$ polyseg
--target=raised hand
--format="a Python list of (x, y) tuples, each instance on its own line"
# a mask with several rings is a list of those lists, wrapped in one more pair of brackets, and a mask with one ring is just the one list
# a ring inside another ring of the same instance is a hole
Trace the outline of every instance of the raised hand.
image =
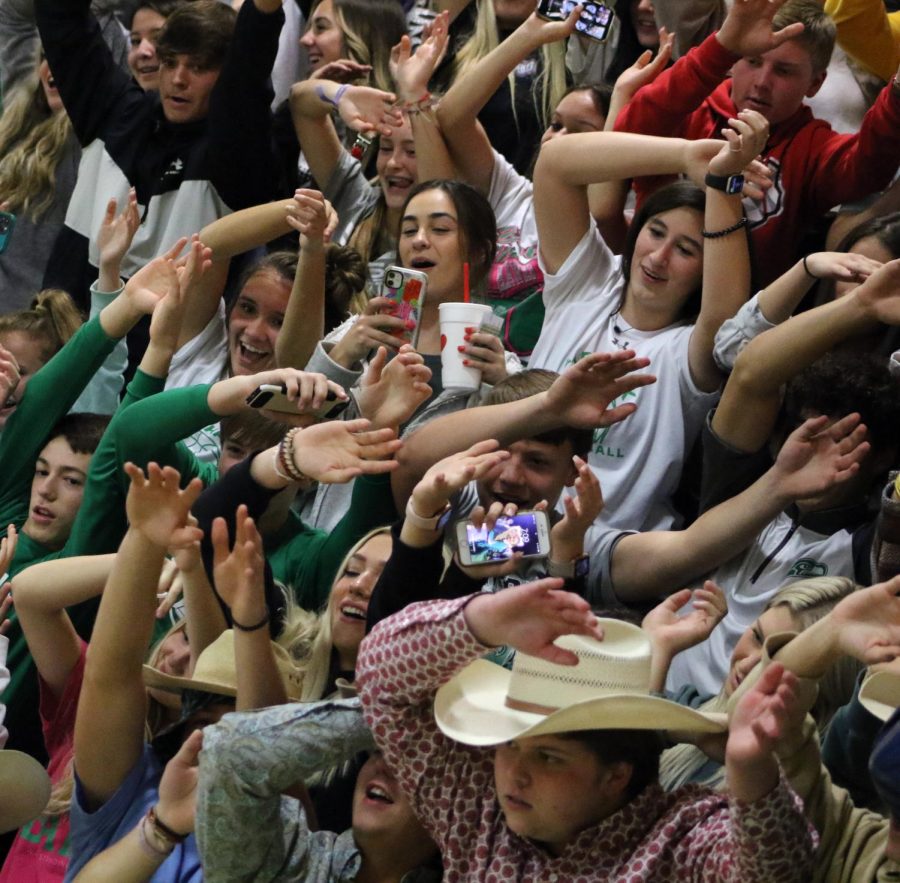
[(18, 386), (21, 380), (21, 375), (18, 363), (14, 355), (0, 344), (0, 403), (6, 403)]
[[(726, 748), (726, 762), (751, 765), (770, 759), (775, 746), (795, 716), (802, 713), (796, 690), (798, 683), (797, 677), (778, 663), (772, 663), (763, 671), (755, 685), (742, 696), (730, 715), (728, 740)], [(774, 782), (761, 793), (765, 793), (773, 786)]]
[(625, 393), (656, 382), (654, 375), (634, 373), (650, 364), (648, 359), (636, 357), (633, 349), (609, 353), (596, 353), (586, 356), (565, 370), (544, 395), (546, 406), (567, 425), (578, 428), (593, 428), (610, 426), (624, 419), (636, 409), (636, 404), (628, 403), (610, 408), (610, 404)]
[(716, 37), (721, 45), (735, 54), (745, 57), (757, 57), (802, 33), (804, 26), (800, 23), (792, 24), (778, 31), (773, 31), (772, 23), (776, 13), (787, 0), (737, 0), (732, 5)]
[(816, 278), (861, 283), (884, 265), (881, 262), (859, 254), (839, 252), (818, 252), (806, 256), (804, 265), (807, 273)]
[(295, 466), (309, 478), (324, 483), (343, 483), (361, 474), (376, 474), (392, 471), (398, 464), (393, 455), (402, 444), (391, 429), (370, 430), (369, 420), (359, 419), (350, 421), (329, 421), (295, 432), (292, 447)]
[(398, 96), (401, 101), (417, 101), (428, 93), (428, 84), (446, 52), (449, 38), (449, 12), (445, 11), (438, 14), (432, 23), (429, 35), (424, 39), (413, 54), (409, 37), (405, 34), (399, 43), (392, 48), (389, 65), (392, 77), (397, 86)]
[(431, 396), (432, 391), (428, 383), (431, 377), (431, 371), (424, 363), (424, 358), (409, 344), (403, 344), (396, 357), (386, 364), (387, 350), (381, 346), (368, 366), (357, 390), (357, 402), (361, 416), (370, 420), (374, 428), (391, 428), (396, 430), (412, 416), (419, 406)]
[(575, 594), (561, 590), (564, 581), (554, 578), (547, 578), (490, 594), (481, 594), (471, 600), (465, 608), (465, 617), (469, 628), (476, 639), (486, 646), (508, 645), (522, 652), (564, 665), (575, 665), (579, 661), (576, 654), (556, 646), (553, 642), (562, 635), (571, 634), (584, 635), (602, 639), (603, 632), (587, 601)]
[(194, 831), (196, 804), (196, 797), (199, 769), (199, 754), (202, 748), (203, 731), (199, 729), (193, 731), (183, 743), (175, 756), (166, 764), (159, 786), (159, 798), (156, 808), (156, 814), (161, 822), (177, 834), (189, 834)]
[(900, 325), (900, 258), (888, 262), (876, 270), (859, 286), (853, 290), (853, 295), (869, 318), (886, 324)]
[(182, 545), (202, 538), (202, 532), (199, 528), (190, 526), (188, 521), (190, 510), (202, 490), (202, 482), (197, 478), (193, 479), (183, 491), (179, 486), (180, 474), (175, 468), (167, 466), (162, 468), (156, 463), (148, 464), (146, 476), (140, 468), (129, 462), (123, 466), (131, 481), (126, 501), (126, 512), (130, 528), (158, 547), (165, 549), (172, 545)]
[(853, 592), (839, 602), (829, 616), (833, 627), (829, 631), (833, 636), (840, 653), (854, 657), (867, 665), (872, 665), (890, 662), (900, 657), (900, 575), (886, 582)]
[(295, 191), (292, 203), (288, 204), (286, 211), (286, 217), (287, 223), (301, 234), (301, 246), (307, 245), (312, 241), (320, 244), (325, 241), (329, 217), (327, 210), (326, 201), (320, 191), (309, 189), (299, 189)]
[(448, 503), (452, 495), (466, 486), (469, 482), (482, 478), (510, 456), (509, 451), (499, 450), (499, 443), (495, 440), (490, 439), (476, 443), (465, 450), (442, 459), (428, 469), (413, 490), (412, 495), (413, 507), (422, 517), (427, 517), (438, 511)]
[(340, 95), (337, 106), (340, 116), (348, 126), (355, 131), (363, 133), (374, 131), (381, 135), (390, 136), (394, 128), (402, 125), (402, 115), (393, 107), (397, 97), (392, 93), (387, 93), (375, 88), (349, 85)]
[(118, 279), (121, 261), (130, 247), (140, 223), (140, 216), (137, 205), (136, 190), (130, 188), (127, 203), (121, 214), (117, 215), (117, 202), (114, 198), (109, 200), (97, 238), (100, 273), (106, 272)]
[(324, 375), (314, 372), (307, 372), (292, 368), (277, 368), (250, 375), (235, 376), (216, 383), (210, 391), (208, 401), (210, 408), (217, 414), (223, 416), (240, 412), (248, 407), (246, 400), (260, 385), (276, 385), (284, 387), (286, 397), (297, 404), (296, 413), (289, 414), (265, 408), (268, 418), (282, 422), (296, 422), (300, 417), (304, 417), (304, 424), (324, 406), (330, 392), (339, 400), (346, 401), (347, 395), (340, 385), (328, 380)]
[(583, 553), (585, 534), (603, 509), (603, 498), (599, 480), (587, 462), (578, 456), (574, 456), (573, 461), (577, 474), (574, 485), (575, 495), (564, 493), (562, 499), (565, 515), (551, 530), (551, 558), (555, 561), (562, 562), (571, 561)]
[(187, 238), (182, 238), (167, 252), (155, 258), (143, 267), (128, 280), (122, 295), (139, 314), (150, 315), (160, 300), (179, 286), (179, 279), (174, 260), (187, 243)]
[(652, 49), (645, 50), (632, 65), (620, 74), (615, 83), (614, 90), (617, 96), (621, 98), (623, 104), (630, 100), (640, 88), (654, 81), (659, 74), (665, 69), (669, 62), (674, 46), (674, 34), (670, 34), (664, 27), (659, 29), (660, 43), (655, 58)]
[(744, 110), (739, 112), (736, 118), (729, 119), (727, 127), (721, 130), (726, 142), (708, 164), (708, 170), (711, 174), (726, 176), (740, 173), (756, 159), (763, 150), (768, 139), (769, 131), (768, 121), (758, 112), (751, 110)]
[[(659, 649), (670, 657), (705, 640), (727, 612), (727, 603), (722, 589), (713, 581), (707, 580), (701, 589), (683, 589), (672, 594), (648, 613), (642, 622), (642, 627), (650, 636), (655, 651)], [(682, 611), (690, 601), (693, 609), (686, 613)]]
[(262, 540), (253, 520), (249, 517), (246, 505), (241, 504), (236, 511), (236, 530), (233, 548), (229, 549), (228, 526), (223, 518), (216, 518), (213, 524), (211, 537), (213, 548), (213, 573), (216, 592), (225, 604), (230, 608), (234, 620), (243, 625), (255, 624), (266, 616), (266, 606), (263, 574), (264, 564)]
[(357, 80), (363, 80), (372, 70), (372, 66), (360, 63), (348, 58), (342, 58), (325, 64), (309, 75), (309, 79), (322, 79), (340, 83), (350, 83)]
[(791, 501), (813, 497), (850, 478), (858, 471), (860, 462), (871, 448), (865, 440), (866, 428), (860, 422), (860, 414), (851, 414), (829, 425), (829, 418), (825, 416), (810, 418), (789, 435), (778, 454), (773, 468), (776, 472), (779, 490)]

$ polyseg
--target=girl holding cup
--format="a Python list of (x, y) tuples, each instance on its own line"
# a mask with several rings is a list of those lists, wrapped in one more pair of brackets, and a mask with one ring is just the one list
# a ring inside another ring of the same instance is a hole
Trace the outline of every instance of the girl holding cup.
[[(465, 302), (465, 268), (468, 264), (471, 292), (479, 292), (491, 266), (496, 244), (496, 227), (493, 213), (487, 200), (472, 187), (452, 180), (434, 180), (419, 184), (412, 189), (401, 210), (398, 240), (398, 265), (424, 273), (427, 278), (427, 290), (419, 322), (418, 349), (433, 374), (432, 384), (436, 393), (443, 389), (441, 355), (442, 349), (440, 305)], [(406, 329), (403, 320), (391, 315), (389, 302), (382, 298), (374, 298), (363, 314), (353, 316), (320, 343), (307, 368), (319, 371), (347, 386), (352, 386), (362, 372), (364, 360), (374, 348), (383, 345), (394, 351), (398, 346), (398, 334)], [(497, 335), (478, 331), (478, 322), (463, 326), (461, 343), (446, 342), (445, 348), (455, 345), (465, 367), (480, 370), (482, 383), (494, 384), (521, 367), (516, 356), (505, 352)]]

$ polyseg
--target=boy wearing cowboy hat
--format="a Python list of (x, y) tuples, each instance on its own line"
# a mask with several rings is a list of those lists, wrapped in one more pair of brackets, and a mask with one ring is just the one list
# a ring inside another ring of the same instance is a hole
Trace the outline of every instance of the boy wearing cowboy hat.
[[(723, 731), (725, 722), (649, 695), (650, 642), (641, 630), (616, 620), (597, 621), (585, 600), (557, 589), (561, 581), (548, 579), (495, 593), (413, 605), (379, 624), (362, 644), (356, 675), (366, 718), (390, 768), (442, 850), (446, 880), (674, 881), (692, 880), (777, 883), (808, 881), (815, 839), (771, 752), (795, 697), (796, 677), (773, 665), (734, 710), (726, 753), (729, 795), (715, 794), (693, 786), (665, 795), (651, 774), (656, 758), (646, 735), (659, 730), (705, 732)], [(519, 650), (512, 673), (479, 659), (487, 649), (505, 643)], [(633, 784), (637, 770), (645, 781)]]

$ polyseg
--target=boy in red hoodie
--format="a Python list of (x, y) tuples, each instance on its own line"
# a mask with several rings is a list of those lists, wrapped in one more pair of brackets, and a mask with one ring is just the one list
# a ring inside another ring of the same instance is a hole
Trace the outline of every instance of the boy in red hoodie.
[[(635, 95), (616, 120), (616, 130), (694, 139), (718, 137), (730, 118), (745, 109), (757, 110), (770, 121), (770, 137), (762, 156), (772, 172), (773, 183), (761, 201), (744, 198), (745, 209), (752, 235), (759, 284), (769, 284), (798, 260), (803, 232), (834, 205), (860, 199), (889, 185), (900, 159), (900, 90), (896, 78), (884, 88), (855, 135), (837, 134), (825, 121), (815, 118), (802, 99), (814, 96), (823, 83), (834, 43), (835, 25), (815, 0), (736, 0), (719, 31), (692, 50)], [(659, 178), (645, 178), (635, 183), (639, 200), (661, 184)]]

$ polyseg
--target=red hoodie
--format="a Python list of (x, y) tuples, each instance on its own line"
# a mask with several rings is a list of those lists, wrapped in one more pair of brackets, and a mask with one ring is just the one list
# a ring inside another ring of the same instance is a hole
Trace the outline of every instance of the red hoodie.
[[(889, 185), (900, 161), (900, 91), (891, 84), (885, 87), (864, 118), (859, 133), (850, 136), (834, 132), (827, 122), (814, 118), (809, 108), (803, 104), (792, 117), (771, 127), (770, 136), (762, 156), (773, 172), (774, 182), (763, 202), (743, 200), (753, 239), (757, 281), (766, 286), (802, 257), (798, 247), (808, 226), (835, 205), (860, 199)], [(739, 57), (724, 49), (713, 34), (637, 93), (620, 114), (614, 127), (619, 131), (693, 139), (718, 138), (729, 117), (737, 116), (727, 72)], [(669, 179), (647, 177), (634, 182), (639, 202)]]

